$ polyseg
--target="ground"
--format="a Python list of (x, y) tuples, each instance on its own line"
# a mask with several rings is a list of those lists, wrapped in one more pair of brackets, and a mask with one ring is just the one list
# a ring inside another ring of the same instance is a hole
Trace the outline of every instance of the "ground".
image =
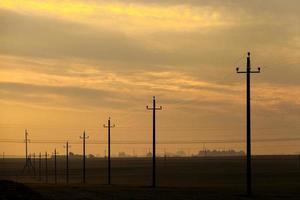
[[(1, 166), (1, 178), (9, 179), (23, 183), (37, 193), (42, 195), (46, 199), (60, 200), (67, 199), (140, 199), (146, 200), (155, 199), (170, 199), (174, 200), (189, 199), (249, 199), (245, 194), (245, 159), (241, 157), (225, 157), (221, 158), (176, 158), (158, 159), (157, 174), (157, 181), (158, 187), (154, 189), (150, 187), (151, 183), (151, 159), (147, 158), (133, 158), (113, 159), (112, 164), (112, 185), (106, 185), (107, 181), (106, 170), (106, 160), (102, 159), (87, 159), (86, 184), (81, 184), (81, 160), (79, 159), (70, 161), (70, 184), (65, 184), (65, 176), (64, 159), (58, 160), (58, 183), (54, 185), (53, 160), (49, 159), (48, 162), (49, 174), (48, 183), (45, 182), (45, 168), (42, 164), (42, 181), (38, 181), (38, 176), (34, 177), (29, 173), (21, 174), (24, 160), (20, 159), (7, 159)], [(254, 195), (251, 199), (300, 199), (300, 174), (299, 161), (297, 156), (257, 156), (253, 158), (253, 187)]]

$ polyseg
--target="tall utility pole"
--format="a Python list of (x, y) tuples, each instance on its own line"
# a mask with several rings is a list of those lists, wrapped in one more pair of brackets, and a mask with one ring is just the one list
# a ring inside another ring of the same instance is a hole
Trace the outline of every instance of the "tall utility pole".
[(41, 168), (42, 156), (40, 151), (39, 156), (39, 168), (38, 177), (39, 175), (38, 180), (41, 181)]
[(152, 187), (155, 188), (156, 186), (156, 110), (162, 110), (162, 106), (158, 107), (156, 107), (156, 100), (154, 95), (153, 98), (153, 107), (146, 106), (147, 111), (148, 110), (152, 110), (153, 112), (153, 151), (152, 156), (153, 160), (152, 173)]
[(300, 170), (300, 155), (298, 155), (298, 164)]
[(86, 161), (85, 148), (85, 144), (86, 144), (85, 140), (89, 138), (89, 137), (85, 135), (85, 130), (82, 137), (81, 135), (80, 138), (81, 139), (83, 140), (83, 166), (82, 183), (85, 184), (86, 178), (86, 173), (85, 175), (86, 171)]
[(33, 154), (33, 166), (34, 172), (34, 176), (36, 176), (36, 169), (35, 171), (36, 167), (36, 156), (34, 152)]
[(26, 159), (25, 161), (27, 164), (28, 160), (28, 133), (26, 128), (25, 130), (25, 159)]
[(115, 125), (111, 125), (111, 121), (110, 116), (108, 120), (108, 124), (107, 127), (104, 123), (103, 127), (108, 129), (108, 184), (111, 184), (111, 149), (110, 134), (110, 129), (115, 127)]
[(54, 176), (55, 184), (57, 184), (57, 152), (55, 148), (54, 153)]
[(257, 70), (252, 71), (251, 69), (250, 56), (250, 52), (248, 52), (247, 59), (246, 71), (239, 71), (239, 68), (236, 68), (237, 73), (245, 73), (246, 75), (246, 111), (247, 125), (246, 129), (247, 141), (246, 149), (247, 147), (247, 172), (246, 176), (247, 180), (247, 195), (250, 196), (252, 195), (252, 178), (251, 159), (251, 93), (250, 88), (251, 90), (250, 83), (250, 77), (251, 73), (260, 73), (260, 69), (258, 66)]
[(45, 153), (45, 182), (48, 183), (48, 165), (47, 161), (48, 157), (48, 153), (46, 151)]
[(23, 172), (22, 173), (24, 174), (27, 168), (30, 173), (31, 168), (34, 172), (35, 170), (32, 164), (31, 159), (28, 155), (28, 143), (30, 140), (28, 138), (28, 133), (26, 128), (25, 130), (25, 141), (24, 139), (25, 145), (25, 163), (23, 168)]
[(66, 182), (68, 185), (69, 181), (69, 146), (70, 148), (68, 141), (67, 141), (65, 146), (63, 147), (66, 148)]

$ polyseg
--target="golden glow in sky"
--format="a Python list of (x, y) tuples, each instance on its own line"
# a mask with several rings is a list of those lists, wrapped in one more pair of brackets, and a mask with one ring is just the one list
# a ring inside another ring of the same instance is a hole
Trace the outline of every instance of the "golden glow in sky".
[[(85, 1), (81, 0), (71, 1), (32, 1), (2, 0), (0, 4), (0, 133), (0, 139), (22, 139), (24, 130), (28, 128), (32, 139), (67, 140), (77, 140), (84, 129), (93, 140), (105, 141), (106, 131), (102, 126), (110, 115), (117, 126), (114, 131), (112, 140), (125, 141), (151, 141), (151, 114), (145, 110), (145, 105), (150, 104), (153, 95), (157, 96), (159, 104), (164, 106), (164, 110), (158, 114), (158, 141), (167, 141), (171, 138), (182, 141), (205, 140), (243, 140), (245, 135), (245, 77), (235, 74), (235, 67), (244, 68), (246, 51), (251, 51), (253, 67), (260, 66), (263, 73), (253, 76), (252, 105), (253, 113), (253, 139), (264, 139), (283, 138), (282, 143), (254, 143), (254, 153), (299, 153), (299, 143), (300, 87), (299, 76), (300, 53), (299, 2), (290, 0), (290, 3), (275, 1), (272, 4), (258, 1), (245, 2), (241, 1), (192, 1), (188, 2), (168, 1)], [(175, 151), (180, 150), (196, 152), (202, 149), (203, 144), (183, 145), (168, 145), (160, 144), (158, 152), (165, 148)], [(147, 152), (148, 145), (125, 145), (116, 145), (116, 152), (121, 151), (143, 153)], [(244, 143), (211, 144), (207, 143), (206, 148), (232, 148), (243, 151)], [(12, 148), (11, 144), (3, 143), (0, 149), (8, 154), (22, 154), (22, 143)], [(88, 150), (92, 153), (102, 155), (106, 145), (90, 145)], [(32, 151), (42, 151), (46, 148), (54, 148), (55, 144), (51, 144), (47, 147), (40, 144), (32, 144)], [(80, 151), (80, 147), (75, 145), (73, 151)], [(291, 138), (296, 138), (293, 142), (283, 142)]]
[(32, 0), (21, 2), (16, 0), (14, 1), (3, 1), (0, 3), (0, 7), (22, 13), (31, 13), (35, 15), (49, 16), (90, 25), (95, 27), (121, 30), (127, 32), (154, 31), (162, 29), (165, 30), (179, 30), (188, 31), (203, 27), (210, 27), (226, 25), (233, 23), (227, 19), (226, 21), (219, 11), (208, 7), (194, 7), (190, 5), (179, 5), (169, 6), (166, 10), (165, 6), (157, 4), (145, 5), (141, 3), (137, 3), (105, 1), (32, 1)]

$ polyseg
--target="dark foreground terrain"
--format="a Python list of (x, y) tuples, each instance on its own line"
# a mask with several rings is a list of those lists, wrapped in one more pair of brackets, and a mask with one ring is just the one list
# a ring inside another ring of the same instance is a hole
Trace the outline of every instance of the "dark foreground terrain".
[[(112, 162), (112, 185), (106, 185), (106, 160), (102, 159), (87, 159), (86, 181), (85, 185), (81, 184), (81, 160), (75, 159), (70, 161), (70, 184), (65, 184), (65, 173), (64, 160), (58, 160), (58, 183), (54, 184), (53, 162), (52, 158), (48, 160), (48, 183), (46, 183), (44, 161), (42, 167), (42, 180), (38, 181), (38, 163), (36, 160), (36, 176), (34, 177), (32, 172), (21, 173), (25, 161), (21, 159), (6, 159), (1, 165), (1, 179), (7, 179), (23, 183), (31, 189), (35, 195), (41, 194), (40, 199), (145, 199), (175, 199), (249, 199), (244, 195), (245, 189), (245, 162), (244, 158), (238, 157), (227, 157), (219, 158), (175, 158), (159, 159), (157, 169), (157, 180), (158, 188), (154, 189), (150, 188), (151, 182), (151, 159), (147, 158), (132, 158), (114, 159)], [(300, 169), (298, 156), (255, 156), (253, 159), (253, 183), (254, 197), (251, 199), (300, 199)], [(16, 189), (11, 184), (9, 191), (14, 191), (21, 194), (20, 188)], [(3, 194), (8, 191), (2, 190), (2, 199), (4, 199)]]

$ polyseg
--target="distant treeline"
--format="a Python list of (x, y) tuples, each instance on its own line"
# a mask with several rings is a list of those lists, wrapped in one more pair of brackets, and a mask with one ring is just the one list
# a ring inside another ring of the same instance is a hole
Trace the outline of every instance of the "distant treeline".
[(243, 151), (236, 151), (231, 149), (229, 150), (203, 150), (199, 151), (198, 156), (205, 156), (203, 157), (208, 156), (244, 156), (245, 154), (245, 152)]

